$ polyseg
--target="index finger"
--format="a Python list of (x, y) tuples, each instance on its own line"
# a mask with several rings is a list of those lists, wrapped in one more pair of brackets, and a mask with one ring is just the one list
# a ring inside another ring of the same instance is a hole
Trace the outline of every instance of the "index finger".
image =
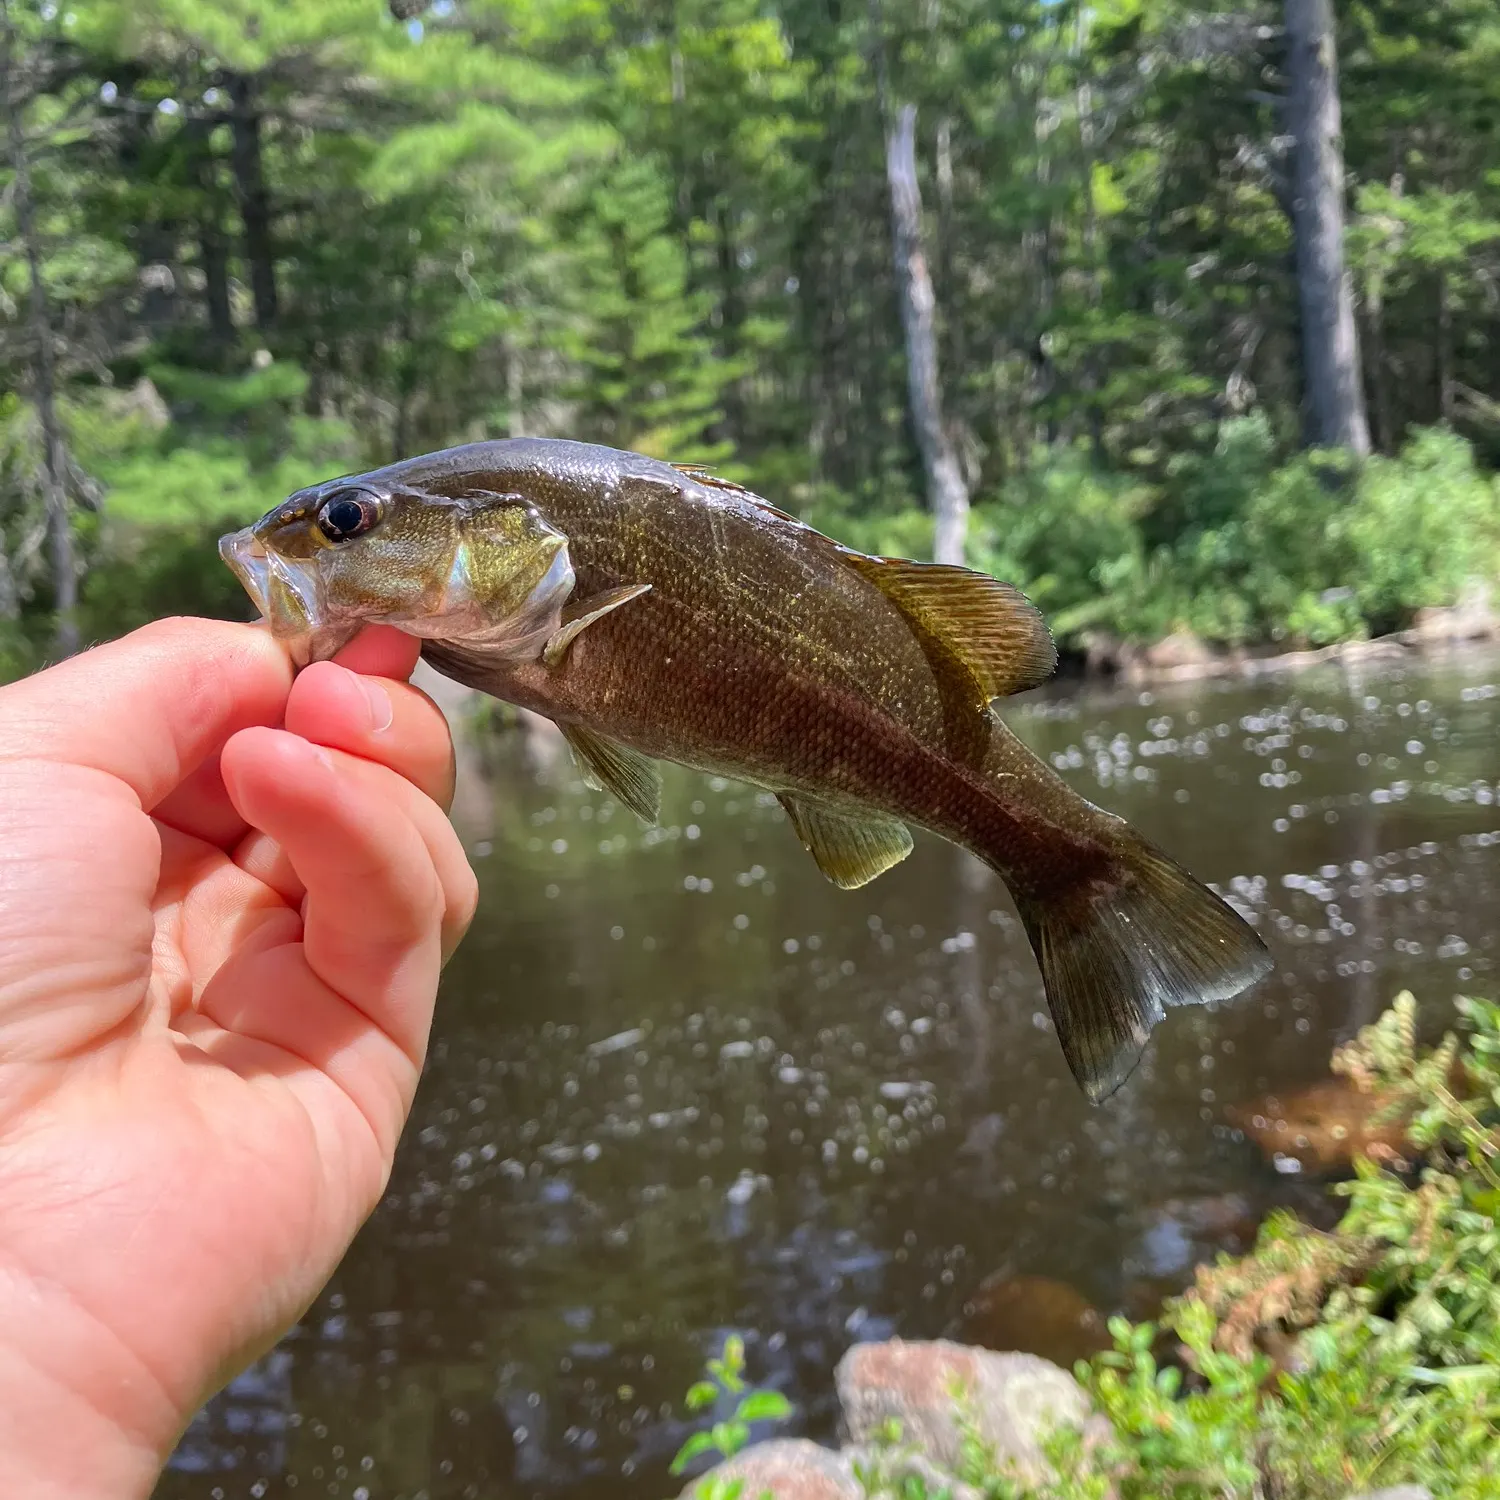
[(115, 777), (131, 789), (144, 809), (152, 809), (240, 728), (279, 724), (293, 676), (287, 652), (266, 631), (249, 625), (194, 618), (175, 618), (152, 623), (118, 640), (97, 647), (0, 690), (0, 760), (49, 760), (90, 767)]
[[(326, 680), (330, 664), (321, 661), (304, 670), (307, 686), (294, 684), (282, 709), (282, 718), (257, 723), (284, 726), (305, 738), (388, 764), (445, 806), (451, 802), (453, 781), (452, 749), (441, 713), (422, 692), (405, 684), (421, 650), (419, 640), (391, 627), (376, 625), (365, 628), (332, 659), (356, 673), (386, 679), (399, 728), (394, 734), (372, 736), (363, 728), (366, 716), (362, 701), (341, 715), (336, 705), (325, 704), (310, 717), (302, 709), (319, 698), (311, 684)], [(217, 753), (210, 753), (186, 779), (153, 808), (153, 815), (176, 830), (228, 850), (241, 842), (248, 829), (223, 784)]]

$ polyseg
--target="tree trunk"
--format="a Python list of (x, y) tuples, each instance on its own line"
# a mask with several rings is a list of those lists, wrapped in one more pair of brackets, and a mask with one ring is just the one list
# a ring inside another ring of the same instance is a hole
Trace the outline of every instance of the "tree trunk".
[(266, 333), (275, 325), (279, 310), (269, 191), (265, 180), (261, 141), (261, 118), (256, 101), (254, 79), (238, 74), (229, 76), (228, 89), (232, 104), (231, 158), (244, 231), (244, 243), (257, 328)]
[[(1088, 60), (1089, 32), (1092, 13), (1086, 5), (1079, 10), (1074, 51), (1080, 81), (1077, 90), (1077, 107), (1084, 207), (1083, 242), (1090, 308), (1097, 312), (1103, 302), (1104, 278), (1099, 249), (1099, 218), (1094, 185), (1094, 171), (1097, 159), (1093, 93)], [(1099, 393), (1103, 384), (1100, 346), (1091, 340), (1082, 362), (1081, 383), (1085, 393), (1090, 442), (1096, 462), (1104, 463), (1106, 416)]]
[(3, 525), (0, 525), (0, 624), (14, 624), (20, 620), (20, 607), (19, 592), (9, 559)]
[(515, 440), (526, 435), (523, 369), (519, 350), (513, 339), (507, 337), (503, 343), (505, 372), (507, 423), (507, 436)]
[(200, 200), (197, 218), (198, 263), (204, 276), (204, 305), (210, 339), (216, 348), (223, 350), (233, 342), (234, 332), (230, 291), (229, 252), (221, 215), (221, 196), (216, 158), (213, 153), (206, 122), (192, 121), (185, 128), (190, 156), (189, 174)]
[(929, 504), (935, 516), (934, 558), (941, 563), (960, 564), (964, 562), (969, 500), (958, 459), (943, 421), (935, 329), (935, 297), (922, 244), (920, 195), (915, 160), (916, 107), (905, 105), (887, 136), (887, 170), (891, 199), (895, 270), (906, 346), (910, 410), (924, 466)]
[(1364, 456), (1370, 449), (1353, 304), (1352, 280), (1344, 264), (1344, 170), (1332, 0), (1286, 0), (1290, 129), (1293, 136), (1293, 221), (1301, 318), (1306, 439), (1311, 446), (1342, 447)]
[(1452, 376), (1452, 312), (1446, 270), (1440, 265), (1436, 271), (1436, 329), (1434, 358), (1438, 417), (1440, 422), (1451, 425), (1454, 417), (1454, 384)]
[(122, 110), (117, 151), (120, 178), (126, 182), (147, 182), (153, 190), (150, 208), (125, 233), (136, 254), (140, 295), (139, 322), (153, 337), (175, 324), (178, 313), (178, 232), (175, 217), (163, 217), (160, 205), (171, 203), (174, 196), (155, 173), (150, 157), (153, 110), (134, 97), (137, 81), (132, 68), (112, 69), (119, 94), (130, 108)]
[(235, 340), (230, 291), (228, 249), (217, 215), (216, 205), (205, 204), (198, 235), (200, 265), (205, 277), (204, 295), (209, 334), (213, 343), (221, 348), (229, 346)]
[(1372, 399), (1371, 446), (1377, 451), (1388, 454), (1394, 452), (1395, 440), (1389, 379), (1386, 368), (1383, 287), (1381, 277), (1375, 276), (1368, 283), (1364, 304), (1366, 336), (1362, 341), (1362, 352)]
[(33, 350), (31, 375), (43, 446), (43, 494), (47, 525), (56, 617), (54, 648), (58, 656), (72, 655), (79, 647), (79, 635), (76, 617), (78, 577), (65, 480), (66, 463), (56, 405), (56, 373), (54, 339), (42, 270), (42, 259), (35, 221), (27, 145), (24, 133), (19, 89), (13, 87), (12, 76), (17, 64), (15, 40), (7, 0), (0, 0), (0, 28), (3, 32), (3, 77), (7, 101), (8, 151), (13, 178), (13, 202), (29, 275), (28, 330)]
[(957, 231), (954, 216), (954, 193), (951, 120), (945, 116), (938, 124), (935, 143), (938, 215), (937, 274), (935, 292), (948, 312), (941, 356), (951, 370), (962, 370), (968, 367), (964, 320), (952, 313), (958, 299), (958, 275), (955, 262)]

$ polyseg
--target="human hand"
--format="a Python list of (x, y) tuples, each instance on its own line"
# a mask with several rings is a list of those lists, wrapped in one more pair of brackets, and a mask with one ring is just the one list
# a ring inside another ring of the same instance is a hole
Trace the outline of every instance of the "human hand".
[(474, 913), (475, 881), (443, 810), (452, 796), (452, 748), (441, 713), (407, 682), (418, 643), (389, 629), (370, 630), (339, 655), (294, 677), (283, 648), (256, 627), (177, 619), (156, 624), (0, 691), (0, 1494), (38, 1500), (147, 1496), (186, 1421), (210, 1392), (270, 1345), (306, 1310), (382, 1192), (422, 1065), (440, 967)]

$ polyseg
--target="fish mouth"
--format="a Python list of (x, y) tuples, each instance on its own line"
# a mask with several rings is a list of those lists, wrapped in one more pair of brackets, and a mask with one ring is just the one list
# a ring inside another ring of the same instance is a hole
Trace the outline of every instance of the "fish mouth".
[(242, 585), (261, 615), (270, 625), (273, 634), (279, 637), (300, 636), (318, 630), (321, 613), (315, 579), (308, 576), (306, 570), (268, 550), (253, 526), (221, 537), (219, 544), (220, 555)]

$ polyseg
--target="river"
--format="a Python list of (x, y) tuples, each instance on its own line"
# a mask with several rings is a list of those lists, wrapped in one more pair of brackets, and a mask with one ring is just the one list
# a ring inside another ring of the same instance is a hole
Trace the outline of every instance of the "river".
[(1253, 916), (1279, 961), (1276, 974), (1231, 1006), (1168, 1015), (1138, 1075), (1107, 1105), (1089, 1108), (1067, 1074), (1020, 927), (997, 881), (963, 853), (922, 834), (909, 860), (860, 892), (825, 884), (773, 802), (740, 785), (669, 770), (661, 828), (649, 830), (580, 779), (557, 740), (511, 732), (466, 737), (457, 817), (481, 877), (481, 911), (444, 981), (429, 1064), (386, 1198), (305, 1322), (196, 1420), (158, 1491), (163, 1500), (317, 1495), (372, 1500), (662, 1500), (678, 1491), (665, 1466), (687, 1430), (680, 1398), (729, 1331), (745, 1334), (751, 1374), (797, 1403), (796, 1431), (830, 1433), (832, 1365), (853, 1340), (951, 1330), (979, 1282), (998, 1270), (1063, 1278), (1106, 1311), (1183, 1284), (1213, 1245), (1214, 1205), (1317, 1201), (1305, 1175), (1277, 1169), (1225, 1119), (1225, 1106), (1324, 1077), (1330, 1049), (1410, 987), (1429, 1031), (1441, 1032), (1456, 992), (1494, 993), (1500, 902), (1500, 656), (1470, 652), (1434, 660), (1322, 667), (1296, 675), (1123, 690), (1059, 688), (1010, 707), (1010, 724), (1090, 798), (1126, 816)]

